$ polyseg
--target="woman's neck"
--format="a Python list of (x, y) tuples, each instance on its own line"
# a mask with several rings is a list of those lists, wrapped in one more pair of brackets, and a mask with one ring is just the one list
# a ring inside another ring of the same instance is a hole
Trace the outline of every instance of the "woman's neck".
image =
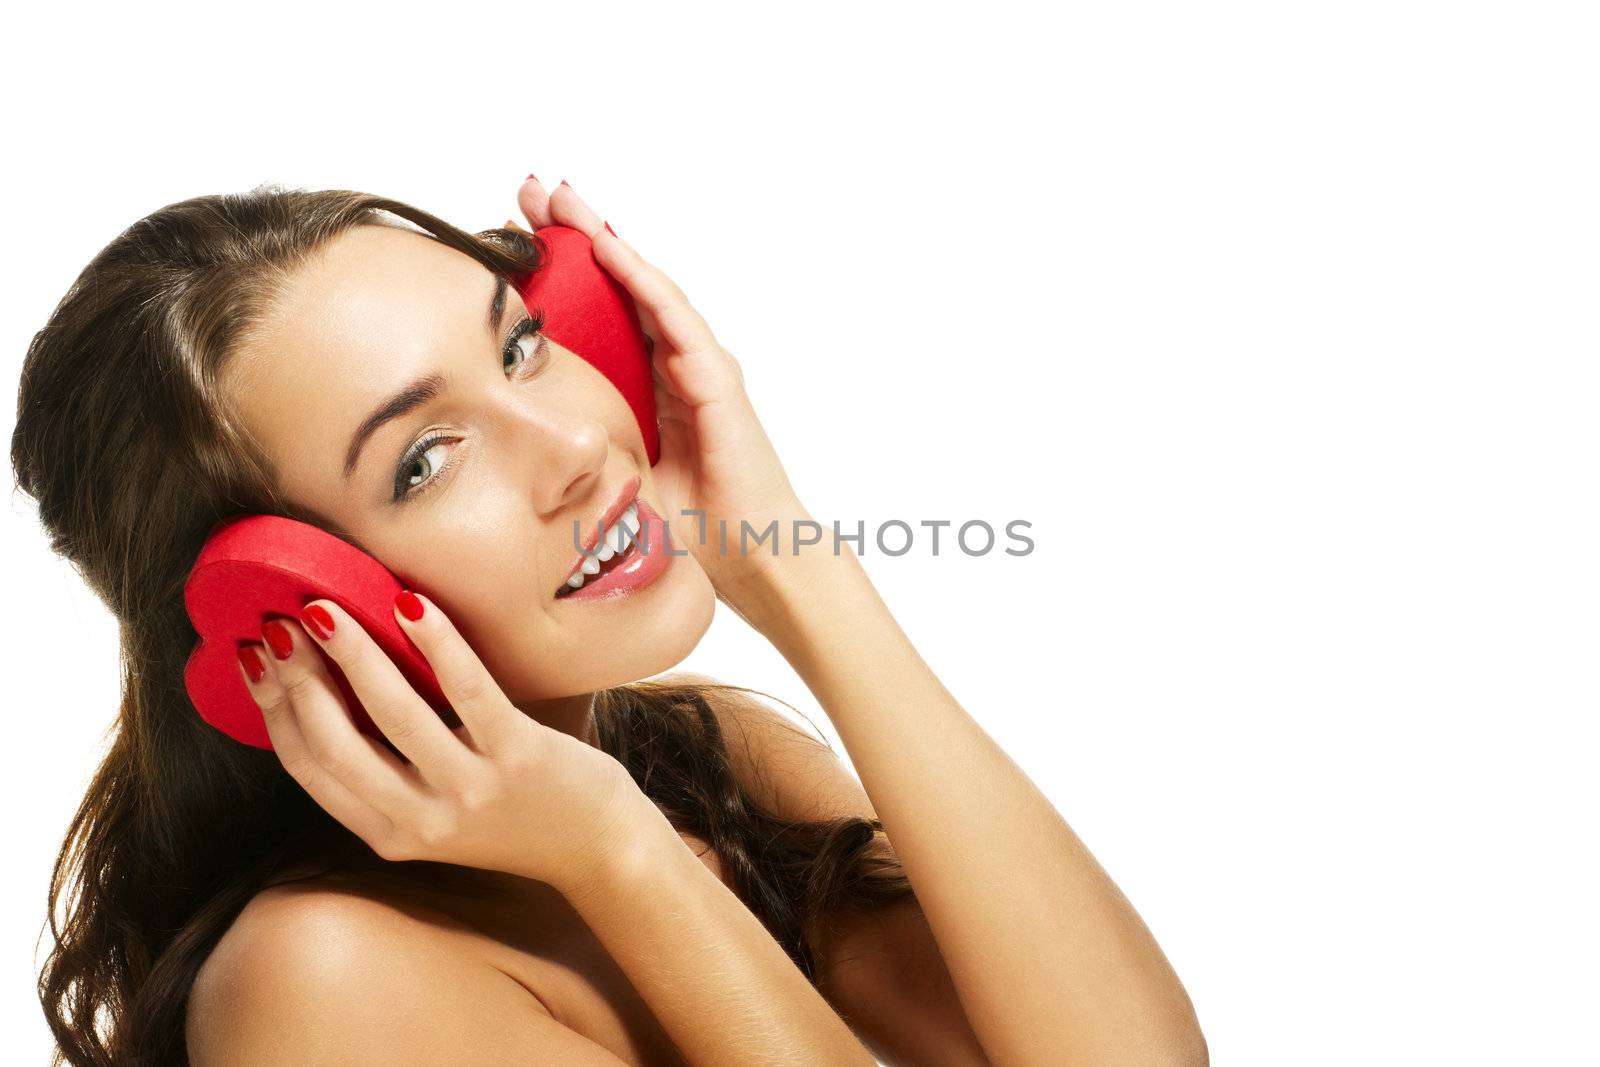
[(595, 723), (595, 694), (592, 692), (547, 700), (524, 701), (515, 705), (522, 712), (545, 726), (577, 738), (594, 747), (598, 747), (598, 736)]

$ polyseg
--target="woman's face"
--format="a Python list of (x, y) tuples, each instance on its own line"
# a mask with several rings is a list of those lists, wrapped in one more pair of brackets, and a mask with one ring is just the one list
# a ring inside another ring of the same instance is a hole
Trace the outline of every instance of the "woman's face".
[[(651, 583), (622, 597), (592, 599), (556, 597), (578, 558), (573, 526), (583, 543), (632, 478), (640, 478), (639, 496), (662, 514), (637, 421), (618, 390), (584, 359), (535, 334), (513, 337), (527, 310), (514, 286), (505, 290), (503, 313), (489, 321), (498, 277), (466, 255), (396, 225), (362, 225), (333, 238), (290, 281), (276, 312), (254, 332), (227, 370), (225, 389), (239, 416), (276, 464), (283, 493), (442, 607), (514, 703), (546, 724), (581, 733), (591, 692), (665, 671), (685, 657), (710, 625), (716, 598), (708, 577), (691, 555), (675, 556)], [(376, 427), (345, 467), (357, 430), (391, 399), (426, 374), (443, 380), (436, 397)]]

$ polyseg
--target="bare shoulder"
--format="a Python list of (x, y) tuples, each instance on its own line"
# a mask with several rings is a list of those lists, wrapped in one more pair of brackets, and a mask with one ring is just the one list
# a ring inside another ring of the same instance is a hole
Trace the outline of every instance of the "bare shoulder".
[(186, 1032), (190, 1061), (197, 1067), (228, 1065), (411, 1063), (467, 1065), (513, 1062), (541, 1049), (550, 1060), (595, 1067), (623, 1062), (553, 1018), (532, 992), (470, 948), (460, 929), (442, 916), (346, 888), (321, 885), (283, 885), (258, 892), (220, 940), (196, 976), (189, 999)]

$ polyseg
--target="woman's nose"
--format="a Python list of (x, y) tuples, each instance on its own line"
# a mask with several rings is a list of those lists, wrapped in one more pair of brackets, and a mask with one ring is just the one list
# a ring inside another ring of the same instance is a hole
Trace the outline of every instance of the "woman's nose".
[(563, 511), (593, 490), (592, 480), (605, 469), (609, 448), (609, 436), (604, 423), (597, 419), (550, 404), (523, 402), (509, 414), (516, 427), (513, 438), (525, 484), (531, 486), (537, 511), (547, 516)]

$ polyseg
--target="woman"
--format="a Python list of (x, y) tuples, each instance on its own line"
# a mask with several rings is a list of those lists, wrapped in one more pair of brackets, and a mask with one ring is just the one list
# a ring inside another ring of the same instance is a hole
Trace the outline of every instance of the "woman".
[[(918, 1064), (1205, 1063), (1206, 1048), (1185, 991), (1136, 913), (1044, 797), (937, 681), (882, 603), (853, 553), (825, 541), (794, 553), (790, 531), (808, 518), (752, 408), (738, 366), (673, 283), (620, 240), (564, 182), (549, 194), (531, 176), (518, 197), (530, 228), (562, 223), (590, 236), (597, 260), (633, 294), (652, 342), (663, 455), (654, 468), (623, 396), (585, 361), (545, 338), (505, 277), (539, 266), (539, 246), (512, 226), (474, 236), (404, 204), (351, 192), (262, 190), (175, 203), (138, 222), (96, 256), (32, 342), (22, 377), (12, 463), (54, 541), (120, 618), (126, 686), (115, 740), (72, 824), (51, 882), (53, 946), (39, 989), (63, 1056), (73, 1064), (462, 1063)], [(313, 601), (299, 619), (270, 619), (239, 665), (268, 725), (273, 751), (239, 745), (198, 719), (179, 680), (195, 636), (181, 602), (186, 573), (213, 522), (236, 512), (280, 513), (314, 523), (368, 551), (407, 583), (395, 616), (434, 667), (462, 725), (447, 727), (333, 599)], [(746, 691), (687, 674), (640, 682), (679, 663), (707, 628), (718, 596), (785, 655), (836, 726), (862, 779)], [(571, 596), (575, 534), (628, 506), (671, 523), (670, 545), (644, 535), (638, 551), (679, 551), (620, 596)], [(340, 665), (387, 739), (379, 743), (353, 727), (316, 648)], [(723, 552), (714, 530), (778, 527), (781, 551)]]

